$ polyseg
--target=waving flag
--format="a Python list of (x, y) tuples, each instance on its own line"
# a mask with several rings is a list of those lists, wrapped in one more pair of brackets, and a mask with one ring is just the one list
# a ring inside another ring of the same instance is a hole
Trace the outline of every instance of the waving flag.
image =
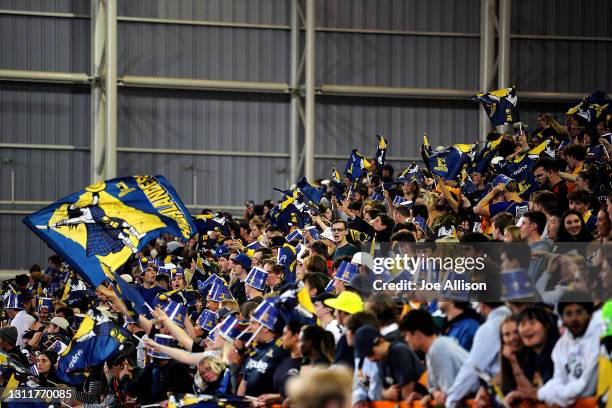
[(145, 306), (146, 302), (138, 290), (123, 279), (115, 272), (114, 273), (113, 290), (122, 298), (125, 304), (131, 312), (134, 312), (133, 318), (137, 321), (138, 319), (138, 315), (148, 315), (148, 310)]
[(68, 347), (59, 356), (56, 373), (61, 380), (69, 385), (80, 385), (85, 379), (83, 372), (89, 368), (105, 362), (117, 354), (129, 335), (127, 331), (112, 321), (104, 315), (91, 311), (84, 318)]
[(360, 153), (355, 148), (351, 153), (351, 154), (345, 168), (344, 175), (348, 177), (353, 181), (358, 180), (362, 175), (366, 174), (367, 170), (371, 167), (371, 163)]
[(515, 88), (511, 87), (488, 92), (475, 95), (472, 99), (473, 101), (481, 103), (493, 125), (498, 126), (506, 124), (512, 124), (520, 121), (518, 109), (518, 99)]
[(439, 151), (433, 153), (425, 136), (423, 145), (421, 150), (426, 164), (430, 172), (437, 175), (446, 180), (455, 180), (459, 174), (463, 165), (471, 163), (475, 155), (476, 149), (476, 144), (455, 144), (447, 147)]
[(386, 157), (387, 145), (386, 141), (381, 135), (377, 135), (378, 143), (377, 149), (376, 152), (376, 158), (377, 166), (381, 168), (384, 166)]
[(586, 97), (578, 104), (567, 111), (567, 115), (574, 115), (582, 121), (592, 125), (606, 118), (605, 112), (610, 108), (610, 101), (607, 94), (602, 91), (598, 90)]
[(228, 222), (222, 215), (218, 214), (202, 214), (193, 216), (193, 218), (198, 234), (204, 234), (210, 231), (214, 231), (219, 232), (223, 236), (227, 238), (231, 237), (231, 233)]
[(309, 217), (306, 211), (306, 205), (298, 201), (300, 194), (297, 190), (295, 190), (293, 196), (287, 198), (282, 202), (271, 209), (266, 217), (271, 221), (272, 225), (283, 230), (287, 231), (291, 226), (295, 226), (299, 228), (303, 228)]
[(500, 135), (498, 139), (492, 141), (488, 141), (485, 145), (483, 149), (479, 151), (475, 158), (469, 171), (470, 174), (476, 172), (482, 175), (486, 172), (492, 159), (496, 156), (497, 149), (503, 139), (503, 135)]
[(306, 199), (315, 205), (319, 204), (323, 195), (325, 192), (325, 188), (321, 186), (317, 186), (307, 181), (306, 177), (302, 177), (296, 184), (296, 188), (301, 192)]
[(68, 261), (82, 277), (86, 278), (95, 287), (108, 278), (102, 266), (106, 265), (109, 271), (113, 272), (123, 265), (131, 255), (137, 252), (149, 242), (166, 233), (179, 237), (186, 240), (195, 234), (196, 228), (189, 213), (173, 188), (163, 176), (134, 176), (113, 179), (86, 187), (78, 192), (57, 201), (45, 208), (24, 218), (23, 222), (64, 259)]
[(336, 165), (333, 165), (331, 178), (333, 187), (333, 193), (336, 198), (336, 199), (341, 200), (340, 201), (344, 199), (344, 195), (345, 187), (344, 183), (342, 181), (340, 174), (337, 170), (335, 166)]
[(419, 185), (425, 181), (425, 177), (423, 173), (416, 162), (412, 162), (409, 166), (400, 173), (394, 182), (403, 183), (411, 182), (416, 181)]

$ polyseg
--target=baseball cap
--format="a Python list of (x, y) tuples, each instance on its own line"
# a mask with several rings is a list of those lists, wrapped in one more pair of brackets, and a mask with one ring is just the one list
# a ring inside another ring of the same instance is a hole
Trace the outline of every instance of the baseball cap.
[(365, 266), (372, 270), (374, 269), (374, 260), (372, 255), (366, 252), (358, 252), (354, 254), (352, 258), (351, 263)]
[(339, 294), (337, 298), (324, 300), (324, 304), (330, 307), (347, 313), (352, 314), (363, 311), (363, 302), (358, 294), (345, 290)]
[(370, 325), (364, 325), (355, 332), (353, 336), (353, 344), (355, 352), (355, 357), (362, 359), (367, 357), (371, 355), (374, 347), (377, 343), (382, 337), (378, 328)]
[(53, 324), (64, 330), (68, 330), (69, 326), (69, 322), (65, 319), (57, 316), (52, 319), (51, 318), (50, 324)]

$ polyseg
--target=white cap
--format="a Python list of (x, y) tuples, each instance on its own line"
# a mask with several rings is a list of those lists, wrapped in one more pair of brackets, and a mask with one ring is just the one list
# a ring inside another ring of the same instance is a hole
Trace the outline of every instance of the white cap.
[(358, 252), (354, 254), (352, 258), (351, 263), (365, 266), (372, 270), (374, 269), (374, 263), (373, 256), (370, 254), (366, 252)]
[(503, 157), (499, 156), (494, 157), (491, 161), (491, 164), (496, 165), (501, 161), (503, 160)]
[(170, 254), (180, 247), (181, 247), (181, 244), (177, 241), (171, 241), (167, 243), (167, 253)]
[(132, 283), (133, 281), (133, 277), (131, 275), (127, 274), (123, 274), (119, 276), (124, 280), (124, 281), (128, 283)]
[(53, 324), (59, 327), (64, 330), (68, 330), (69, 326), (69, 325), (68, 321), (64, 318), (56, 316), (57, 317), (52, 318), (50, 322), (50, 324)]
[(333, 236), (333, 234), (331, 230), (331, 227), (327, 227), (320, 235), (321, 238), (327, 239), (335, 242)]

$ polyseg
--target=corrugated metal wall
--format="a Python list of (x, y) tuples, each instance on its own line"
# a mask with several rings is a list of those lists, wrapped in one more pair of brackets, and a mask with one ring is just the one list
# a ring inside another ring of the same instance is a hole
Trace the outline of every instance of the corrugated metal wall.
[[(271, 189), (288, 185), (289, 103), (288, 96), (121, 88), (119, 95), (119, 146), (138, 148), (159, 148), (277, 153), (279, 158), (257, 158), (124, 152), (119, 154), (119, 173), (163, 173), (173, 183), (187, 204), (240, 205), (247, 199), (263, 200), (274, 196)], [(478, 0), (317, 0), (317, 27), (463, 33), (455, 37), (317, 31), (316, 84), (336, 84), (479, 89), (479, 26), (480, 6)], [(119, 0), (119, 34), (119, 76), (129, 74), (214, 79), (289, 82), (289, 0)], [(389, 137), (391, 157), (415, 157), (423, 132), (428, 132), (433, 144), (471, 141), (477, 138), (478, 107), (467, 101), (434, 101), (318, 96), (317, 101), (317, 155), (345, 155), (355, 146), (369, 155), (374, 151), (376, 132)], [(88, 72), (90, 40), (87, 0), (0, 0), (0, 9), (75, 14), (73, 18), (7, 15), (0, 13), (0, 68), (58, 71)], [(0, 143), (58, 144), (89, 148), (89, 93), (87, 87), (0, 82)], [(540, 40), (513, 38), (511, 77), (520, 90), (590, 92), (597, 88), (611, 90), (612, 42)], [(51, 201), (89, 183), (89, 152), (80, 148), (75, 151), (21, 150), (2, 148), (0, 157), (9, 161), (0, 166), (0, 200), (10, 200), (11, 169), (15, 175), (17, 200)], [(512, 33), (523, 35), (612, 36), (612, 3), (608, 0), (577, 2), (569, 0), (513, 0)], [(48, 250), (20, 223), (21, 216), (2, 214), (0, 218), (0, 269), (25, 267), (45, 260)], [(138, 17), (201, 20), (215, 22), (269, 25), (265, 28), (168, 24), (136, 21)], [(563, 112), (568, 105), (521, 103), (522, 118), (532, 124), (540, 111)], [(342, 160), (317, 159), (316, 174), (325, 178), (333, 161), (341, 168)], [(197, 197), (193, 197), (193, 175), (197, 177)], [(398, 169), (407, 162), (393, 162)], [(26, 209), (22, 207), (2, 206), (6, 209)]]

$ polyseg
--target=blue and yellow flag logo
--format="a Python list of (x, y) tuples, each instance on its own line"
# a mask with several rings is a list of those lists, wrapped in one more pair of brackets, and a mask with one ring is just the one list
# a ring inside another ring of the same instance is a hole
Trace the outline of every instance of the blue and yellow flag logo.
[(472, 99), (476, 102), (481, 103), (493, 125), (498, 126), (506, 124), (512, 124), (520, 121), (518, 107), (518, 98), (515, 87), (510, 87), (475, 95)]
[(147, 243), (165, 233), (179, 237), (186, 240), (195, 234), (196, 229), (190, 215), (172, 186), (161, 176), (134, 176), (113, 179), (86, 187), (78, 192), (57, 201), (45, 208), (24, 218), (24, 223), (31, 229), (55, 251), (70, 263), (81, 276), (85, 278), (95, 287), (101, 283), (128, 260), (130, 256), (138, 251)]

